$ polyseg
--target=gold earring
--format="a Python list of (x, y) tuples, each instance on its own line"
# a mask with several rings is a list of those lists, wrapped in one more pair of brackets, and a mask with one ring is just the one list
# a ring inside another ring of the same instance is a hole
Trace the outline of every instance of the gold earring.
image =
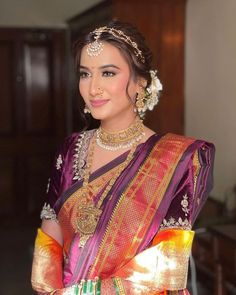
[(90, 114), (91, 112), (87, 106), (88, 105), (85, 105), (84, 110), (83, 110), (86, 115), (87, 113)]
[(144, 93), (144, 89), (142, 88), (140, 88), (140, 90), (137, 95), (136, 102), (135, 104), (138, 111), (142, 111), (145, 105), (144, 102), (144, 97), (145, 97)]

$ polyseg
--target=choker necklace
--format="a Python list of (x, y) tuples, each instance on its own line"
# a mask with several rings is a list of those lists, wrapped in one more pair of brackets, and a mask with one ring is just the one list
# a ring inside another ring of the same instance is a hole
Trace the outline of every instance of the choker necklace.
[(134, 143), (139, 142), (144, 135), (145, 135), (143, 121), (139, 118), (137, 117), (133, 123), (126, 129), (120, 131), (114, 132), (109, 132), (105, 130), (100, 126), (97, 130), (96, 133), (96, 143), (101, 147), (105, 149), (114, 151), (120, 149), (130, 148)]
[[(128, 166), (132, 159), (139, 141), (136, 141), (132, 146), (125, 161), (121, 163), (108, 183), (105, 188), (96, 204), (94, 203), (93, 198), (90, 194), (88, 189), (90, 172), (92, 165), (92, 161), (94, 153), (95, 141), (95, 136), (93, 136), (89, 150), (87, 158), (87, 163), (85, 168), (83, 184), (82, 189), (82, 196), (80, 197), (80, 201), (77, 208), (77, 218), (76, 223), (77, 231), (80, 234), (79, 247), (83, 248), (86, 244), (89, 238), (92, 237), (96, 229), (99, 220), (102, 213), (101, 207), (105, 198), (109, 195), (110, 190), (124, 169)], [(109, 197), (112, 198), (112, 195)]]

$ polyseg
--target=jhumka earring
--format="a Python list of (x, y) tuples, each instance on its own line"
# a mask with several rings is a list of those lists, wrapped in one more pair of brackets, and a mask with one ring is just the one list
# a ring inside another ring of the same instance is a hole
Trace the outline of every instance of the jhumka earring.
[(90, 114), (91, 112), (87, 106), (88, 105), (85, 105), (84, 110), (83, 110), (86, 115), (87, 113)]
[(139, 112), (137, 113), (141, 113), (144, 112), (145, 102), (144, 104), (145, 92), (143, 88), (140, 88), (140, 92), (139, 90), (136, 100), (136, 104), (135, 102), (136, 110)]

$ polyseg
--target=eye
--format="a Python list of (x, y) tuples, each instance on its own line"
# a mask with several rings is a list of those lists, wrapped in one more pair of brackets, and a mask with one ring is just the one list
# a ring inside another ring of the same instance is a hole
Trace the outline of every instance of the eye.
[(86, 78), (91, 76), (91, 74), (87, 72), (83, 71), (80, 71), (79, 74), (79, 76), (81, 79)]
[(105, 71), (102, 73), (104, 77), (112, 77), (116, 75), (116, 73), (111, 71)]

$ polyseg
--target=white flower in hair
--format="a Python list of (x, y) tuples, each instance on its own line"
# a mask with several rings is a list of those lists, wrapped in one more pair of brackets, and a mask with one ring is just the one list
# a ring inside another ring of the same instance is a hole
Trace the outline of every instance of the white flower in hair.
[(155, 70), (150, 70), (151, 79), (151, 83), (149, 87), (146, 88), (147, 93), (146, 94), (146, 98), (145, 109), (144, 111), (148, 110), (147, 109), (151, 111), (158, 102), (159, 100), (159, 93), (163, 88), (163, 87), (160, 81), (157, 76), (157, 71)]
[[(149, 86), (145, 88), (145, 93), (143, 98), (144, 99), (140, 101), (141, 106), (139, 107), (138, 105), (137, 110), (138, 111), (140, 118), (144, 119), (146, 111), (148, 110), (152, 111), (154, 107), (158, 102), (159, 100), (160, 92), (163, 88), (163, 87), (160, 81), (157, 76), (157, 71), (155, 70), (150, 70), (149, 72), (151, 77), (151, 81)], [(136, 106), (139, 101), (137, 99)]]

